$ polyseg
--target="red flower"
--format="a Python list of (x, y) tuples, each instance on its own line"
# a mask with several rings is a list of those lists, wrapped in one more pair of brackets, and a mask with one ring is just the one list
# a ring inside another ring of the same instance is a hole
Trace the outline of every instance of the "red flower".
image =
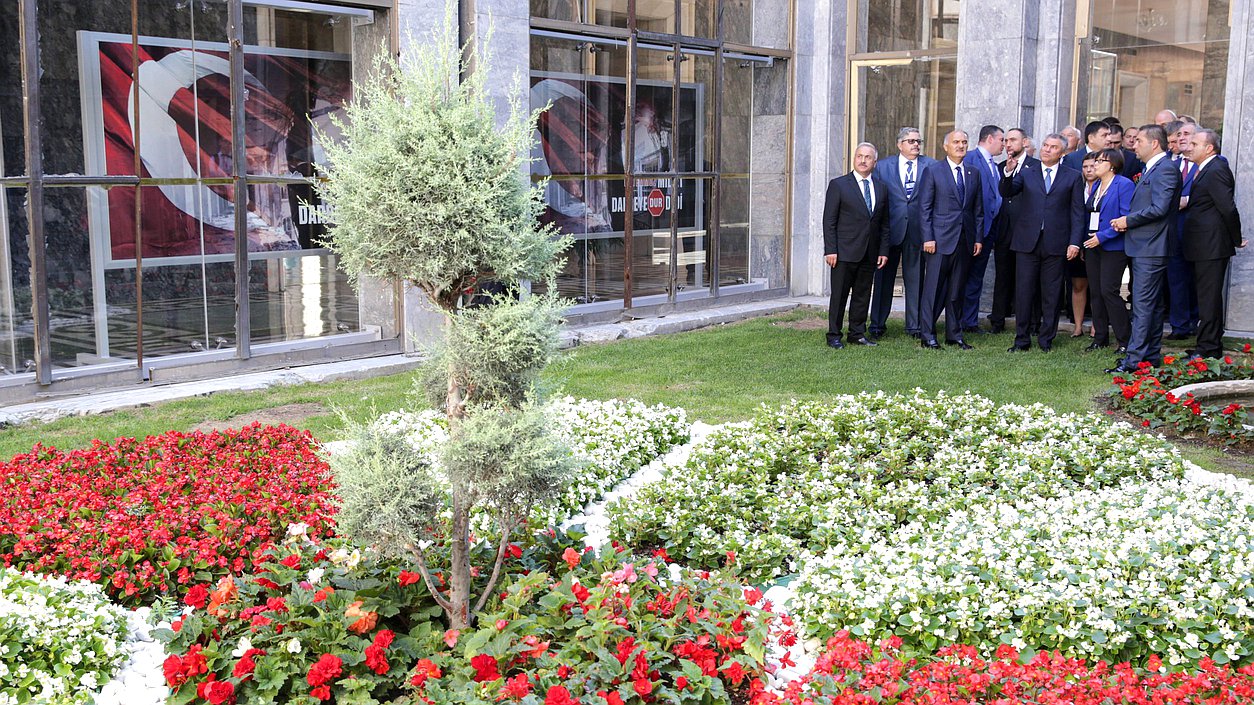
[(1244, 344), (1242, 349), (1244, 353), (1249, 353), (1252, 351), (1252, 347), (1254, 347), (1251, 343), (1247, 343), (1245, 344)]
[(198, 609), (204, 608), (209, 598), (209, 589), (203, 584), (197, 584), (190, 589), (184, 599), (185, 604)]
[(562, 555), (563, 559), (568, 565), (569, 569), (573, 570), (580, 562), (582, 557), (581, 554), (576, 551), (573, 548), (567, 547)]
[(522, 557), (522, 550), (520, 546), (512, 543), (508, 544), (507, 551), (507, 555), (511, 558), (517, 559)]
[(301, 563), (300, 556), (296, 554), (292, 554), (283, 558), (280, 562), (284, 566), (295, 569), (299, 568)]
[(355, 620), (348, 626), (348, 630), (358, 634), (363, 635), (375, 628), (378, 618), (378, 613), (371, 611), (366, 611), (362, 610), (364, 602), (359, 600), (353, 602), (345, 611), (346, 618)]
[(522, 699), (531, 693), (531, 684), (526, 674), (520, 673), (513, 677), (506, 680), (502, 693), (506, 696), (516, 699)]
[(579, 702), (570, 693), (567, 689), (559, 685), (548, 688), (544, 702), (544, 705), (579, 705)]
[(198, 696), (206, 700), (212, 705), (220, 705), (234, 699), (234, 685), (228, 681), (218, 681), (215, 674), (210, 674), (207, 680), (199, 686), (197, 690)]
[(615, 691), (598, 691), (597, 695), (605, 699), (607, 705), (624, 705), (624, 702), (620, 695)]
[(417, 572), (405, 571), (401, 571), (399, 578), (399, 582), (400, 586), (405, 587), (418, 583), (421, 579), (421, 574)]
[(688, 683), (688, 679), (683, 676), (679, 676), (675, 681), (676, 688), (681, 691), (687, 687)]
[(416, 687), (422, 687), (428, 679), (437, 680), (442, 677), (442, 672), (439, 666), (427, 658), (420, 659), (415, 667), (415, 672), (411, 680), (412, 685)]
[(534, 635), (527, 635), (521, 642), (530, 648), (521, 652), (523, 655), (533, 659), (539, 659), (547, 652), (550, 642), (548, 641), (541, 641)]
[(590, 597), (590, 591), (581, 584), (576, 582), (571, 585), (572, 593), (580, 603), (584, 602)]
[(740, 685), (745, 675), (744, 669), (739, 662), (732, 662), (731, 664), (724, 667), (723, 672), (734, 685)]
[(253, 674), (256, 667), (254, 657), (264, 655), (266, 651), (254, 648), (246, 651), (237, 663), (233, 670), (232, 676), (237, 679), (245, 679)]
[(455, 647), (461, 631), (454, 629), (448, 629), (444, 635), (444, 642), (450, 649)]
[(651, 681), (646, 678), (641, 678), (633, 681), (633, 688), (636, 693), (642, 697), (647, 696), (652, 693), (653, 687)]
[(726, 551), (726, 560), (725, 564), (729, 567), (735, 565), (737, 557), (735, 551)]
[(372, 644), (365, 648), (366, 666), (379, 675), (385, 675), (390, 669), (390, 665), (386, 659), (385, 650), (390, 646), (394, 639), (394, 632), (384, 629), (377, 634)]
[(320, 686), (336, 679), (341, 675), (343, 662), (339, 657), (332, 654), (323, 654), (317, 662), (310, 667), (306, 679), (308, 684), (312, 687)]
[(564, 680), (568, 678), (573, 673), (573, 669), (568, 666), (563, 664), (564, 665), (559, 665), (557, 672), (558, 677)]
[(471, 658), (471, 665), (476, 671), (474, 678), (474, 682), (487, 682), (496, 680), (502, 678), (498, 670), (499, 664), (496, 658), (487, 654), (481, 654)]
[(330, 686), (324, 684), (324, 685), (317, 686), (311, 689), (310, 695), (316, 699), (323, 701), (330, 700), (331, 696)]

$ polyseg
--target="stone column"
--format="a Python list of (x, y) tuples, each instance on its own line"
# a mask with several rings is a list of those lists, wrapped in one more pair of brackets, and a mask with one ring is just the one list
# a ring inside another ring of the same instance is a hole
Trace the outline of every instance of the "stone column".
[[(1231, 34), (1229, 45), (1228, 81), (1226, 89), (1223, 135), (1223, 153), (1229, 161), (1236, 179), (1236, 204), (1243, 217), (1243, 234), (1246, 239), (1254, 239), (1254, 143), (1250, 139), (1254, 132), (1254, 39), (1247, 30), (1254, 22), (1254, 0), (1233, 0)], [(1227, 295), (1228, 306), (1226, 327), (1230, 334), (1254, 338), (1254, 246), (1249, 246), (1232, 258)]]
[(845, 0), (797, 0), (796, 13), (793, 138), (791, 240), (791, 290), (794, 295), (821, 295), (828, 291), (831, 276), (823, 260), (822, 210), (828, 181), (846, 171), (847, 63), (846, 59), (848, 4)]

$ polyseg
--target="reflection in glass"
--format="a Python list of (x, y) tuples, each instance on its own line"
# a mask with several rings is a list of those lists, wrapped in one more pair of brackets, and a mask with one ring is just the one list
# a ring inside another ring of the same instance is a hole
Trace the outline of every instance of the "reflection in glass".
[[(636, 0), (636, 21), (638, 29), (645, 32), (676, 33), (675, 10), (674, 0)], [(628, 26), (627, 0), (587, 0), (592, 23), (600, 25), (624, 28)]]
[(750, 180), (746, 178), (724, 178), (720, 182), (720, 222), (718, 271), (720, 287), (747, 283), (750, 279)]
[(717, 9), (719, 0), (681, 0), (680, 5), (681, 12), (680, 33), (686, 35), (707, 38), (716, 38), (718, 31), (718, 18)]
[(1229, 44), (1229, 0), (1190, 0), (1153, 6), (1109, 0), (1096, 0), (1092, 7), (1092, 48), (1089, 59), (1087, 119), (1092, 120), (1114, 115), (1126, 126), (1150, 123), (1158, 111), (1168, 108), (1181, 115), (1191, 116), (1207, 127), (1222, 128)]
[(858, 107), (854, 141), (866, 141), (876, 145), (881, 155), (896, 154), (896, 137), (901, 127), (913, 126), (921, 129), (924, 142), (923, 153), (941, 159), (943, 135), (954, 127), (955, 114), (956, 58), (918, 60), (905, 64), (856, 67)]
[(857, 49), (858, 53), (956, 48), (960, 0), (861, 0), (858, 4)]
[(713, 56), (685, 53), (681, 64), (680, 111), (677, 123), (677, 166), (679, 170), (704, 172), (713, 171), (714, 113), (713, 89), (716, 78), (716, 61)]

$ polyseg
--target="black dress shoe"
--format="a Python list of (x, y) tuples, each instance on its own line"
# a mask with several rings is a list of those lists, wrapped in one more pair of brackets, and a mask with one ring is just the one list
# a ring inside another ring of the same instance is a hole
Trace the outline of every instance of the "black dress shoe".
[(1026, 352), (1030, 349), (1028, 346), (1024, 346), (1015, 345), (1006, 350), (1011, 353), (1019, 352)]
[(833, 340), (827, 342), (827, 346), (834, 349), (842, 349), (845, 347), (844, 343), (840, 340)]
[(918, 340), (922, 340), (922, 334), (917, 331), (907, 331), (907, 335), (911, 338)]
[(958, 339), (960, 340), (946, 340), (946, 345), (952, 345), (957, 347), (962, 350), (970, 350), (974, 348), (968, 344), (964, 340)]
[(1115, 353), (1119, 355), (1126, 355), (1127, 351), (1127, 345), (1120, 345), (1115, 349)]
[(989, 330), (990, 333), (995, 334), (1000, 334), (1004, 332), (1005, 328), (1004, 324), (999, 325), (993, 324)]
[(1041, 351), (1047, 353), (1052, 351), (1052, 344), (1044, 344), (1039, 346)]
[(1134, 374), (1136, 370), (1133, 368), (1127, 367), (1122, 364), (1119, 364), (1114, 367), (1106, 369), (1105, 374)]
[(921, 347), (928, 349), (935, 350), (941, 349), (941, 347), (936, 340), (927, 340), (921, 339), (920, 341)]
[(1186, 340), (1192, 338), (1193, 334), (1182, 332), (1173, 332), (1165, 337), (1169, 340)]
[(1086, 352), (1091, 352), (1110, 347), (1109, 343), (1101, 343), (1094, 341), (1087, 346), (1084, 350)]
[(874, 347), (878, 344), (864, 336), (853, 341), (853, 343), (862, 346), (867, 346)]

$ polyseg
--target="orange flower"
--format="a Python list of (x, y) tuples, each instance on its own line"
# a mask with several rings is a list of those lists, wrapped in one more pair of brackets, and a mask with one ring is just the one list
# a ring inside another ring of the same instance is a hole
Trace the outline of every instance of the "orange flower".
[(348, 627), (349, 631), (359, 634), (364, 634), (374, 629), (377, 623), (378, 615), (376, 612), (367, 612), (362, 610), (363, 601), (354, 601), (347, 609), (344, 617), (356, 620)]
[(216, 616), (226, 616), (225, 610), (221, 609), (221, 606), (231, 601), (238, 596), (239, 590), (232, 576), (227, 575), (220, 580), (214, 590), (210, 592), (210, 602), (207, 608), (207, 612), (211, 615)]

